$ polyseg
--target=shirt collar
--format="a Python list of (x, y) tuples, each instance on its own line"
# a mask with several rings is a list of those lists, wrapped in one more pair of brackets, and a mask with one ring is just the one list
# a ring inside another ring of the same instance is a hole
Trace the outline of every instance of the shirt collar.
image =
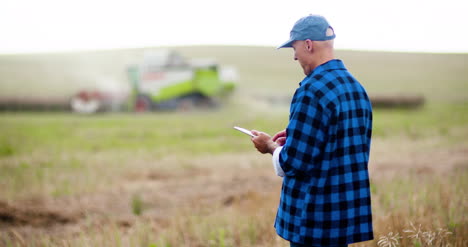
[(341, 60), (337, 59), (332, 59), (318, 66), (310, 73), (306, 77), (299, 85), (301, 85), (305, 80), (323, 72), (323, 71), (332, 70), (344, 70), (346, 69), (343, 62)]

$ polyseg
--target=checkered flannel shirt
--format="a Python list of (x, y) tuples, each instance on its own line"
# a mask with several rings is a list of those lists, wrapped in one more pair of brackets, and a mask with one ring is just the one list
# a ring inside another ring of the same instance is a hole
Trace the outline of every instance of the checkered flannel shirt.
[(316, 246), (331, 246), (349, 244), (373, 239), (370, 190), (368, 167), (372, 126), (372, 110), (370, 101), (363, 87), (347, 70), (341, 60), (332, 60), (317, 67), (299, 84), (291, 103), (289, 122), (286, 131), (286, 142), (279, 154), (280, 165), (285, 174), (283, 182), (279, 207), (275, 223), (276, 232), (285, 239), (295, 243), (310, 244)]

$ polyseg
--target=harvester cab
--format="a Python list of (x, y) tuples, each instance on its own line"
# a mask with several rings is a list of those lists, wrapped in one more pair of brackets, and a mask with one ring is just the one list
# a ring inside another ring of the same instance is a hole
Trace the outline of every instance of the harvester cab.
[(168, 110), (184, 110), (196, 107), (213, 107), (218, 105), (220, 99), (233, 90), (238, 79), (237, 71), (231, 67), (221, 67), (215, 61), (207, 59), (192, 60), (188, 61), (178, 53), (172, 50), (159, 50), (144, 54), (142, 64), (130, 66), (128, 70), (128, 74), (133, 88), (133, 107), (135, 111)]

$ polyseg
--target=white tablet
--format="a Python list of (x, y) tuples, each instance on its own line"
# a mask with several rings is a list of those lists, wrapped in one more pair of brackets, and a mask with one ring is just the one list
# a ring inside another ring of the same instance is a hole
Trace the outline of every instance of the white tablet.
[(256, 136), (252, 134), (252, 132), (246, 129), (240, 127), (234, 126), (233, 128), (239, 131), (252, 137), (254, 137)]

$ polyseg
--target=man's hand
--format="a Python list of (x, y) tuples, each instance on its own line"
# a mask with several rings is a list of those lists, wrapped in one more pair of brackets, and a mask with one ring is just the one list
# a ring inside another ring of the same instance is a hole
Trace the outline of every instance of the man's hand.
[(253, 130), (251, 131), (255, 136), (256, 137), (252, 137), (252, 141), (259, 152), (264, 154), (267, 153), (273, 154), (274, 150), (278, 147), (278, 144), (273, 141), (271, 137), (267, 134), (263, 132), (255, 131), (257, 130)]
[(272, 141), (276, 142), (279, 146), (283, 146), (285, 144), (286, 140), (286, 130), (283, 130), (279, 132), (273, 136)]

